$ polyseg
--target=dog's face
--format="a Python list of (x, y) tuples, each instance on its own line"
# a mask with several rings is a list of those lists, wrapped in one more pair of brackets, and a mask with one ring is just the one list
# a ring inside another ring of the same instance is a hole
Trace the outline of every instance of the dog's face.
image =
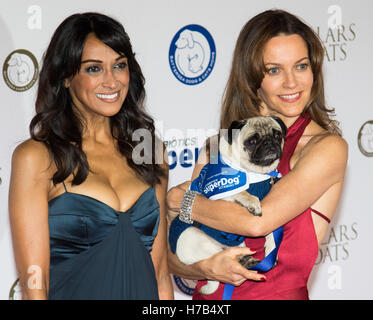
[(220, 144), (220, 152), (227, 158), (235, 164), (246, 170), (261, 173), (266, 173), (276, 169), (282, 154), (282, 149), (287, 129), (282, 120), (276, 117), (254, 117), (246, 120), (234, 121), (229, 128), (225, 137)]

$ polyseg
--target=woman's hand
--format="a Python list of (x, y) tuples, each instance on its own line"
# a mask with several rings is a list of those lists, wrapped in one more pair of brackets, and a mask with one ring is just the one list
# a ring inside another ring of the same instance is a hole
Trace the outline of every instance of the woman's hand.
[(212, 280), (216, 280), (225, 283), (229, 283), (235, 286), (239, 286), (246, 280), (262, 281), (267, 280), (265, 276), (255, 271), (248, 270), (241, 265), (237, 260), (241, 256), (246, 255), (250, 255), (256, 253), (245, 247), (230, 247), (215, 255), (208, 259), (198, 262), (200, 268), (205, 275), (207, 279)]
[(167, 194), (168, 215), (171, 220), (177, 216), (179, 212), (183, 197), (184, 193), (188, 190), (191, 183), (191, 181), (185, 181), (185, 182), (174, 187), (169, 190)]

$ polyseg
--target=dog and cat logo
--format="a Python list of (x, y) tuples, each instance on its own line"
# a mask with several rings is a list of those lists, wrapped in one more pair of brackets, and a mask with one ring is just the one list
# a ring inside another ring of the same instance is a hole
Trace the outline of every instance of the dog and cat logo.
[(190, 24), (180, 29), (173, 38), (169, 50), (169, 61), (170, 67), (175, 77), (181, 82), (187, 85), (195, 85), (201, 83), (210, 75), (215, 63), (216, 57), (216, 50), (214, 41), (210, 33), (202, 26), (194, 24)]
[(5, 82), (9, 88), (15, 91), (20, 92), (27, 91), (34, 85), (37, 80), (39, 70), (37, 61), (34, 55), (30, 51), (22, 49), (18, 49), (9, 54), (5, 60), (3, 66), (3, 77)]

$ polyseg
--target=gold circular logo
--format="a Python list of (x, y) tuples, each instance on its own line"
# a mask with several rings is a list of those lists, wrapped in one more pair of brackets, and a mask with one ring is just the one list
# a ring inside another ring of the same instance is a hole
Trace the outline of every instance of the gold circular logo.
[(365, 156), (369, 157), (373, 157), (373, 120), (368, 120), (370, 121), (365, 122), (360, 129), (358, 135), (358, 145), (360, 150)]
[(10, 290), (9, 295), (9, 300), (20, 300), (22, 299), (22, 295), (21, 290), (19, 283), (19, 279), (17, 279), (13, 284)]
[(9, 88), (15, 91), (20, 92), (27, 91), (34, 85), (37, 80), (38, 74), (39, 72), (38, 63), (34, 55), (30, 51), (22, 49), (18, 49), (9, 54), (5, 60), (3, 66), (3, 77), (5, 82)]

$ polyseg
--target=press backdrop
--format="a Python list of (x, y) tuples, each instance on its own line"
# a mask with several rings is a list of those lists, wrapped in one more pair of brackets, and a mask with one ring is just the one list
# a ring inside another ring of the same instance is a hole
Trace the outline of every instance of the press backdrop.
[[(323, 243), (309, 283), (311, 299), (372, 299), (373, 273), (369, 271), (373, 260), (370, 237), (372, 233), (373, 219), (372, 211), (373, 151), (373, 120), (371, 60), (373, 55), (373, 21), (371, 17), (373, 2), (364, 0), (316, 0), (312, 1), (274, 0), (251, 1), (245, 0), (220, 1), (214, 0), (162, 0), (150, 1), (107, 0), (57, 1), (1, 0), (0, 5), (0, 66), (4, 75), (0, 78), (0, 259), (0, 299), (19, 299), (19, 290), (12, 248), (8, 214), (8, 193), (11, 155), (16, 145), (28, 137), (28, 125), (34, 113), (37, 74), (40, 66), (42, 56), (56, 27), (68, 16), (76, 12), (95, 11), (107, 14), (119, 20), (126, 27), (146, 79), (147, 109), (156, 120), (159, 131), (168, 147), (170, 166), (169, 188), (189, 178), (201, 145), (206, 137), (214, 133), (218, 127), (222, 93), (228, 77), (235, 42), (242, 27), (252, 16), (264, 10), (272, 8), (282, 8), (300, 16), (318, 32), (326, 48), (325, 66), (326, 94), (328, 105), (335, 108), (345, 138), (349, 145), (349, 160), (342, 200)], [(177, 299), (189, 299), (195, 282), (173, 277)]]

